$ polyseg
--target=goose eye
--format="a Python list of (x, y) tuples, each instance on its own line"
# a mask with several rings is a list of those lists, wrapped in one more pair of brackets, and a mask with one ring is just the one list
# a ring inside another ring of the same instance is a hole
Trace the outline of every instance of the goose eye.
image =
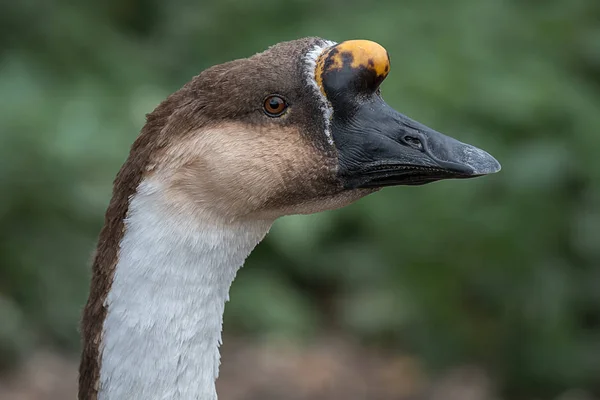
[(281, 97), (276, 95), (270, 95), (265, 99), (263, 107), (266, 114), (271, 117), (278, 117), (282, 115), (285, 111), (287, 109), (288, 105), (285, 100)]

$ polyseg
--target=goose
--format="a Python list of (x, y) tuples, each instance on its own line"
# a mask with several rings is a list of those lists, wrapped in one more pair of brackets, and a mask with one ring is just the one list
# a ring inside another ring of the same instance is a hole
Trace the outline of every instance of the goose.
[(82, 353), (79, 374), (79, 400), (165, 399), (217, 400), (215, 382), (219, 374), (222, 321), (229, 290), (239, 268), (278, 217), (294, 214), (307, 214), (339, 208), (388, 186), (421, 185), (445, 179), (478, 177), (500, 171), (500, 164), (487, 152), (439, 133), (394, 110), (381, 98), (380, 85), (390, 71), (389, 53), (379, 44), (368, 40), (349, 40), (338, 43), (313, 37), (279, 43), (256, 55), (207, 68), (151, 111), (116, 178), (94, 256), (89, 297), (82, 316)]

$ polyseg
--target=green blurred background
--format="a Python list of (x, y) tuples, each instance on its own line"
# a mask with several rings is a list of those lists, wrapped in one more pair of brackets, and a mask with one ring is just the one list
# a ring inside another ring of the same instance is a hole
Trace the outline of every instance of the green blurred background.
[(394, 108), (440, 131), (488, 150), (504, 165), (500, 174), (474, 180), (441, 182), (421, 187), (388, 188), (340, 211), (280, 219), (237, 276), (225, 316), (226, 333), (251, 340), (291, 339), (308, 344), (324, 336), (351, 337), (358, 346), (418, 358), (427, 374), (434, 375), (460, 364), (478, 365), (492, 377), (498, 395), (508, 399), (553, 399), (575, 388), (583, 396), (600, 395), (600, 4), (599, 0), (378, 0), (211, 1), (175, 0), (40, 1), (0, 1), (0, 365), (6, 374), (18, 367), (40, 348), (46, 348), (76, 359), (79, 345), (77, 326), (88, 288), (89, 262), (111, 192), (112, 180), (143, 124), (145, 113), (207, 66), (260, 52), (273, 43), (305, 36), (319, 36), (338, 41), (360, 37), (380, 42), (391, 54), (392, 71), (382, 88), (384, 97)]

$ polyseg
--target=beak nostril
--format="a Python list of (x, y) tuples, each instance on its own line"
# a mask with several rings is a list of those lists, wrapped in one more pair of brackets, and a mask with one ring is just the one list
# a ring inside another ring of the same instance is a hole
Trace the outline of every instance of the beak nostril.
[(407, 145), (420, 151), (424, 151), (424, 147), (422, 141), (418, 137), (406, 135), (407, 136), (404, 136), (403, 140)]

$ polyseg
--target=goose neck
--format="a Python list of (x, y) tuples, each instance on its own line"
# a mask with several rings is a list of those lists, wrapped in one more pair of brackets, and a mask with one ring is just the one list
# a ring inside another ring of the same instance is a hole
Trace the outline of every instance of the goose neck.
[(120, 242), (119, 254), (111, 287), (105, 301), (107, 312), (103, 326), (100, 369), (99, 400), (132, 398), (155, 399), (216, 399), (215, 381), (219, 372), (221, 335), (224, 306), (229, 297), (229, 289), (239, 268), (253, 249), (268, 231), (272, 221), (223, 222), (213, 218), (202, 218), (202, 211), (187, 216), (184, 207), (179, 207), (166, 199), (156, 182), (142, 181), (136, 193), (130, 200), (124, 234)]

